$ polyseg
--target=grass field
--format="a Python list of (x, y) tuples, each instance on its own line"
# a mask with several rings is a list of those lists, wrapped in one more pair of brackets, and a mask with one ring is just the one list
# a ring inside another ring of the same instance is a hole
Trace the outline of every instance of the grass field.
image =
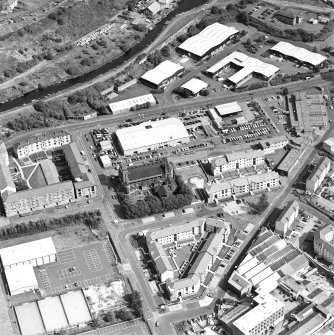
[(39, 166), (36, 169), (32, 175), (29, 180), (29, 182), (32, 188), (36, 188), (45, 186), (47, 185), (42, 169), (39, 164)]
[(23, 173), (25, 179), (29, 179), (28, 178), (33, 170), (34, 170), (35, 166), (36, 165), (32, 165), (32, 166), (23, 167), (22, 169)]

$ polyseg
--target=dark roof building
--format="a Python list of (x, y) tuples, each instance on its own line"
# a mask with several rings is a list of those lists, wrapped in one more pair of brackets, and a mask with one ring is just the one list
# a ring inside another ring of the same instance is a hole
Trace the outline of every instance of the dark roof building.
[(280, 10), (277, 15), (277, 19), (282, 22), (290, 25), (294, 25), (300, 23), (302, 19), (301, 20), (301, 16), (297, 12), (290, 8), (285, 8), (281, 10)]

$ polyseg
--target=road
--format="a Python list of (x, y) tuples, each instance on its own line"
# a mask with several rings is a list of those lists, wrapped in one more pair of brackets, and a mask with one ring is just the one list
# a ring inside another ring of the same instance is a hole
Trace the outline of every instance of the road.
[[(176, 115), (181, 111), (203, 107), (210, 104), (214, 105), (236, 101), (240, 101), (250, 99), (250, 97), (260, 97), (269, 94), (274, 94), (280, 90), (279, 86), (274, 87), (268, 87), (250, 92), (245, 92), (228, 95), (224, 95), (216, 97), (202, 97), (195, 99), (190, 99), (172, 104), (152, 107), (148, 110), (144, 109), (137, 112), (123, 112), (119, 115), (113, 115), (101, 116), (95, 119), (89, 120), (68, 125), (69, 124), (53, 127), (57, 129), (63, 129), (75, 133), (81, 133), (94, 128), (98, 125), (109, 123), (118, 123), (127, 119), (130, 117), (135, 119), (137, 117), (141, 115), (150, 116), (165, 112), (171, 115)], [(311, 86), (320, 86), (328, 84), (330, 82), (317, 77), (310, 80), (290, 83), (283, 86), (296, 90), (309, 88)], [(9, 138), (5, 139), (6, 145), (10, 147), (15, 143), (20, 141), (29, 135), (33, 136), (46, 130), (43, 129), (35, 129), (28, 131), (20, 132)], [(49, 127), (47, 131), (51, 131), (54, 128)]]

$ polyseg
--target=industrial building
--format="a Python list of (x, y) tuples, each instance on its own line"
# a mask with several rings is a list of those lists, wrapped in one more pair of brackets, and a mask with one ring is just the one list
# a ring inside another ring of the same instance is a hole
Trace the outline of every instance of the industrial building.
[(251, 193), (256, 193), (267, 190), (270, 191), (270, 190), (279, 188), (280, 183), (279, 179), (279, 175), (275, 172), (269, 172), (267, 173), (257, 174), (245, 177), (241, 177), (229, 180), (219, 182), (206, 186), (205, 190), (206, 190), (209, 202), (213, 201), (217, 201), (221, 199), (227, 199), (245, 195)]
[(223, 156), (211, 158), (208, 159), (210, 163), (211, 169), (212, 174), (215, 176), (219, 175), (224, 172), (238, 170), (247, 167), (262, 165), (264, 162), (265, 156), (263, 150), (250, 150), (248, 151), (241, 151), (237, 152), (229, 153)]
[(276, 18), (280, 21), (286, 24), (294, 26), (295, 25), (301, 23), (302, 19), (302, 18), (299, 13), (298, 13), (294, 10), (290, 8), (285, 8), (283, 9), (282, 9), (277, 13)]
[(146, 94), (148, 95), (144, 95), (124, 100), (119, 101), (109, 104), (109, 108), (113, 115), (123, 112), (145, 108), (152, 106), (156, 104), (156, 100), (152, 94)]
[(228, 116), (231, 115), (235, 115), (242, 112), (242, 109), (238, 103), (239, 102), (230, 102), (232, 103), (228, 103), (220, 105), (215, 106), (215, 111), (222, 117)]
[(314, 252), (319, 256), (331, 263), (334, 263), (334, 230), (333, 226), (329, 224), (329, 225), (314, 232)]
[(334, 138), (332, 137), (327, 139), (322, 143), (322, 146), (323, 150), (332, 155), (334, 155)]
[(175, 190), (176, 186), (174, 179), (175, 175), (174, 170), (170, 164), (167, 158), (162, 158), (161, 160), (157, 160), (153, 162), (140, 165), (136, 165), (128, 166), (124, 163), (120, 164), (119, 175), (120, 182), (123, 187), (124, 192), (128, 194), (139, 189), (144, 189), (145, 187), (149, 187), (155, 189), (161, 185), (165, 186), (164, 188), (168, 187), (171, 193)]
[(262, 79), (269, 80), (274, 77), (274, 75), (279, 72), (279, 68), (271, 64), (265, 63), (260, 60), (256, 58), (251, 57), (238, 51), (234, 51), (229, 55), (213, 66), (206, 70), (206, 74), (212, 78), (219, 74), (219, 72), (228, 67), (233, 67), (238, 71), (228, 78), (225, 78), (228, 85), (235, 87), (238, 87), (246, 82), (253, 77), (258, 77)]
[(84, 159), (80, 153), (76, 143), (72, 143), (63, 147), (63, 151), (65, 155), (66, 160), (70, 169), (73, 180), (73, 185), (76, 199), (80, 200), (92, 198), (97, 196), (97, 187), (91, 172), (88, 172)]
[(259, 141), (259, 146), (262, 151), (263, 149), (263, 151), (265, 155), (269, 154), (273, 154), (277, 150), (285, 148), (288, 144), (289, 143), (289, 139), (285, 136), (287, 135), (280, 135), (282, 136), (272, 137), (274, 138), (269, 138)]
[(14, 193), (8, 194), (2, 197), (3, 202), (7, 218), (8, 217), (17, 215), (21, 215), (49, 208), (67, 204), (75, 201), (75, 197), (72, 180), (33, 189), (30, 189)]
[(143, 14), (149, 17), (153, 17), (154, 16), (161, 10), (161, 6), (159, 2), (155, 1), (150, 4), (143, 10)]
[(253, 291), (262, 295), (270, 293), (278, 287), (280, 279), (286, 276), (294, 275), (309, 268), (309, 263), (307, 257), (300, 251), (288, 242), (269, 230), (266, 230), (261, 232), (257, 239), (240, 264), (234, 271), (229, 279), (228, 284), (232, 291), (241, 297)]
[(288, 42), (280, 41), (274, 46), (270, 49), (270, 52), (277, 56), (286, 58), (301, 65), (307, 66), (313, 68), (321, 67), (326, 59), (322, 54), (316, 53), (310, 51), (304, 48), (298, 47)]
[(169, 118), (161, 120), (145, 122), (135, 126), (119, 129), (116, 132), (116, 136), (123, 154), (126, 156), (137, 153), (150, 151), (160, 147), (176, 145), (190, 142), (189, 135), (181, 120), (177, 118)]
[(235, 29), (221, 24), (216, 22), (212, 24), (204, 29), (198, 34), (189, 38), (176, 49), (181, 53), (186, 54), (196, 59), (202, 59), (220, 50), (231, 40), (240, 32)]
[[(200, 219), (180, 225), (163, 228), (149, 232), (146, 237), (151, 257), (153, 259), (155, 268), (162, 282), (165, 281), (171, 300), (177, 300), (197, 293), (216, 259), (224, 243), (226, 243), (230, 233), (230, 224), (222, 220), (208, 219)], [(180, 270), (174, 271), (171, 265), (172, 260), (168, 257), (165, 245), (170, 243), (174, 247), (181, 246), (183, 241), (193, 239), (195, 235), (200, 235), (204, 234), (205, 238), (202, 241), (202, 246), (200, 251), (194, 251), (191, 263), (184, 261), (185, 267), (182, 272), (182, 277), (179, 277)]]
[(297, 135), (301, 136), (306, 132), (314, 132), (314, 128), (322, 128), (327, 127), (328, 123), (328, 115), (326, 103), (322, 95), (320, 94), (312, 94), (304, 92), (297, 92), (290, 96), (289, 103), (289, 114), (291, 127), (295, 128)]
[(306, 180), (306, 191), (313, 193), (321, 186), (321, 184), (326, 176), (330, 170), (331, 162), (329, 158), (327, 157), (321, 157), (318, 162), (313, 169), (313, 170)]
[(16, 295), (38, 289), (38, 284), (33, 267), (40, 265), (51, 263), (56, 261), (56, 250), (51, 237), (46, 238), (12, 246), (0, 250), (1, 265), (4, 270), (8, 292), (12, 295)]
[(66, 131), (62, 130), (55, 130), (32, 137), (28, 138), (25, 140), (18, 143), (14, 144), (13, 149), (16, 157), (20, 159), (35, 153), (46, 150), (57, 148), (70, 143), (71, 141), (71, 136)]
[(208, 88), (208, 84), (201, 80), (196, 78), (193, 78), (181, 86), (181, 89), (187, 92), (188, 95), (189, 93), (189, 96), (196, 97), (198, 97), (202, 91), (203, 93), (203, 91)]
[(268, 294), (263, 296), (261, 295), (256, 296), (253, 300), (255, 307), (245, 314), (233, 322), (233, 335), (261, 335), (265, 333), (272, 327), (276, 325), (284, 319), (284, 303), (280, 301), (272, 295)]
[(148, 71), (140, 77), (140, 81), (144, 84), (155, 89), (159, 89), (164, 87), (172, 81), (178, 77), (179, 77), (184, 73), (185, 69), (184, 67), (171, 61), (166, 60), (154, 68)]
[(303, 150), (295, 149), (296, 148), (291, 148), (287, 154), (285, 155), (283, 159), (279, 164), (276, 169), (279, 174), (289, 177), (294, 170), (295, 167), (298, 163), (302, 156), (304, 152)]
[(297, 217), (299, 212), (299, 203), (296, 201), (290, 201), (284, 208), (276, 221), (275, 226), (275, 232), (279, 234), (284, 236), (294, 221)]

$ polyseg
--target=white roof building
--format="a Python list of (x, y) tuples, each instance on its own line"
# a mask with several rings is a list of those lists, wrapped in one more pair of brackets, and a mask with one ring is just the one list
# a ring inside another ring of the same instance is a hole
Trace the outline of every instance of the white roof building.
[(239, 106), (238, 102), (232, 102), (230, 103), (223, 104), (221, 105), (215, 106), (216, 111), (218, 112), (220, 116), (224, 116), (236, 113), (242, 112), (242, 108)]
[(326, 60), (326, 57), (320, 54), (312, 52), (304, 48), (298, 47), (292, 44), (288, 43), (289, 42), (280, 41), (273, 47), (270, 50), (278, 52), (286, 56), (288, 56), (296, 59), (302, 62), (310, 64), (314, 66), (320, 65), (320, 64)]
[(100, 155), (100, 160), (104, 168), (110, 167), (112, 164), (110, 157), (107, 155), (102, 155), (101, 157)]
[(194, 95), (198, 94), (201, 90), (206, 89), (208, 86), (208, 84), (201, 80), (196, 78), (193, 78), (181, 86), (182, 89), (184, 89), (188, 90)]
[(256, 58), (250, 57), (247, 55), (237, 51), (235, 51), (208, 69), (206, 72), (212, 75), (212, 76), (231, 63), (236, 65), (242, 69), (227, 79), (236, 85), (246, 79), (254, 73), (259, 74), (266, 78), (269, 78), (279, 71), (279, 68), (271, 64), (265, 63), (260, 60)]
[(334, 138), (332, 137), (327, 139), (323, 142), (323, 147), (325, 151), (330, 152), (328, 153), (333, 154), (334, 152)]
[(38, 288), (38, 284), (32, 264), (23, 264), (17, 266), (5, 269), (5, 273), (10, 293), (12, 296), (15, 295), (33, 290)]
[(181, 120), (177, 118), (170, 118), (162, 120), (145, 122), (135, 126), (119, 129), (116, 132), (118, 140), (125, 154), (131, 154), (136, 151), (147, 151), (148, 148), (153, 148), (171, 143), (177, 144), (178, 142), (185, 143), (189, 141), (189, 135)]
[(154, 85), (159, 86), (166, 80), (175, 76), (179, 72), (184, 70), (184, 67), (168, 60), (165, 61), (161, 63), (153, 69), (150, 70), (140, 77), (142, 79)]
[(180, 49), (188, 53), (190, 53), (198, 57), (202, 57), (212, 50), (220, 46), (232, 36), (238, 32), (238, 30), (221, 24), (216, 22), (207, 27), (198, 34), (189, 38), (178, 47)]
[(137, 105), (142, 105), (147, 103), (148, 102), (154, 105), (156, 104), (156, 100), (152, 94), (148, 94), (146, 95), (140, 96), (116, 102), (109, 104), (109, 107), (112, 113), (115, 114), (121, 111), (128, 111), (133, 107)]
[(41, 239), (8, 247), (6, 248), (0, 249), (0, 253), (2, 264), (4, 268), (11, 267), (23, 264), (32, 264), (33, 266), (45, 264), (55, 260), (56, 250), (53, 242), (51, 237)]

